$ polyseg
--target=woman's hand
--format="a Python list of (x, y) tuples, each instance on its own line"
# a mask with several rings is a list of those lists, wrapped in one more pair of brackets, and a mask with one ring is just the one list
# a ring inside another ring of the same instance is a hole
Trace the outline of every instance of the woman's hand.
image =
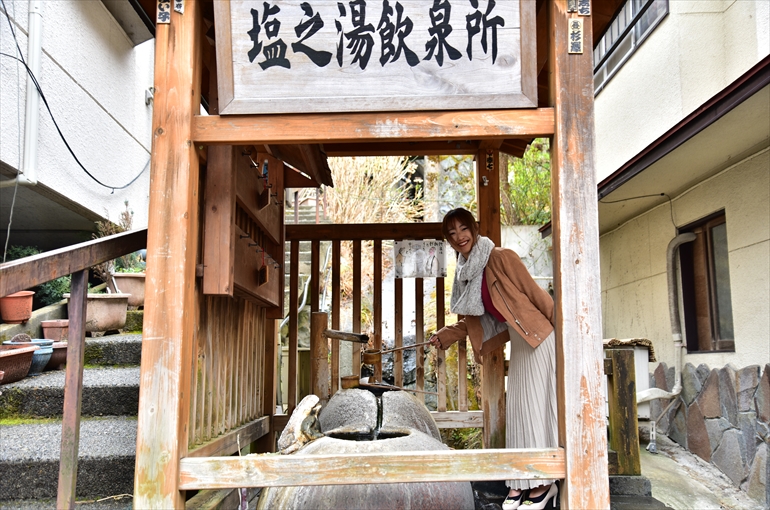
[(437, 348), (441, 348), (441, 343), (438, 336), (434, 334), (428, 339), (431, 345), (431, 346)]

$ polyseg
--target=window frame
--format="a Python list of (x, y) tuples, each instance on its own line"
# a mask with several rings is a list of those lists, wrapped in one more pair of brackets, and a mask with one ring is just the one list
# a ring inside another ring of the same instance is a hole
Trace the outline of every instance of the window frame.
[[(734, 323), (733, 318), (731, 292), (728, 296), (731, 303), (730, 310), (719, 310), (718, 303), (716, 265), (714, 250), (713, 228), (727, 223), (724, 209), (678, 229), (680, 233), (693, 232), (698, 237), (692, 242), (681, 245), (679, 251), (685, 331), (685, 340), (688, 353), (727, 352), (735, 352)], [(720, 312), (728, 322), (733, 332), (732, 338), (721, 337), (723, 333), (720, 325)], [(725, 250), (729, 253), (727, 245), (725, 240)], [(728, 291), (730, 291), (728, 270)]]

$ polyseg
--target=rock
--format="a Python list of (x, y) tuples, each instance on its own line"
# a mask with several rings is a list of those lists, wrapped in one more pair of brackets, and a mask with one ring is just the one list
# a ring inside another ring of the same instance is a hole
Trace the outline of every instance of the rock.
[(757, 436), (763, 441), (767, 441), (770, 445), (770, 426), (769, 426), (761, 421), (757, 420), (756, 424)]
[(758, 384), (755, 396), (755, 407), (759, 420), (766, 424), (770, 424), (770, 364), (766, 364), (761, 378)]
[(727, 419), (733, 426), (738, 427), (737, 416), (737, 402), (734, 383), (735, 379), (735, 372), (729, 364), (719, 371), (719, 385), (720, 403), (723, 417)]
[(754, 411), (754, 397), (760, 378), (760, 367), (757, 365), (753, 365), (742, 368), (736, 372), (735, 386), (736, 386), (737, 409), (739, 412)]
[(702, 386), (705, 382), (708, 378), (710, 376), (711, 370), (707, 365), (702, 363), (698, 366), (696, 371), (699, 379)]
[(712, 461), (733, 483), (736, 487), (740, 487), (741, 483), (746, 477), (746, 454), (741, 437), (741, 432), (735, 429), (730, 429), (725, 432), (719, 445), (712, 455)]
[(705, 419), (704, 423), (708, 433), (711, 450), (713, 453), (719, 445), (722, 439), (724, 432), (732, 428), (731, 424), (725, 419), (721, 417), (713, 419)]
[(387, 391), (382, 396), (382, 421), (380, 435), (389, 433), (391, 431), (398, 431), (407, 428), (412, 428), (429, 435), (440, 442), (441, 438), (437, 424), (423, 403), (411, 394), (403, 391)]
[(710, 372), (704, 383), (700, 393), (696, 399), (699, 407), (705, 418), (716, 418), (722, 415), (722, 411), (720, 402), (719, 385), (719, 377), (717, 369)]
[(695, 367), (690, 363), (686, 363), (681, 372), (682, 382), (682, 391), (681, 395), (685, 403), (689, 406), (700, 393), (702, 386)]
[(743, 438), (748, 461), (750, 463), (756, 453), (757, 442), (756, 439), (757, 435), (756, 428), (756, 413), (754, 412), (738, 413), (739, 428)]
[(321, 429), (325, 435), (333, 435), (339, 432), (350, 434), (356, 434), (372, 436), (378, 425), (378, 403), (376, 397), (370, 391), (354, 388), (337, 391), (328, 402), (321, 412), (319, 418)]
[(754, 458), (747, 482), (746, 492), (764, 508), (770, 507), (770, 474), (767, 468), (768, 451), (770, 448), (767, 444), (762, 444), (759, 448)]
[(684, 448), (687, 449), (687, 431), (686, 408), (680, 398), (672, 409), (673, 414), (669, 415), (672, 417), (667, 435)]
[[(264, 489), (260, 497), (257, 509), (288, 508), (296, 509), (331, 510), (353, 508), (362, 510), (387, 508), (440, 509), (474, 510), (474, 497), (470, 482), (377, 483), (377, 478), (371, 478), (372, 473), (362, 472), (362, 477), (367, 477), (367, 483), (354, 485), (298, 486)], [(351, 441), (327, 437), (321, 438), (299, 451), (297, 455), (310, 457), (314, 455), (351, 454), (437, 450), (448, 450), (447, 446), (428, 435), (412, 429), (404, 436), (372, 441)]]
[(689, 406), (686, 417), (687, 423), (687, 448), (707, 462), (711, 460), (711, 446), (708, 432), (704, 420), (703, 416), (696, 402)]
[(659, 363), (654, 372), (653, 371), (653, 375), (655, 382), (654, 387), (665, 390), (666, 391), (670, 391), (670, 388), (668, 384), (666, 379), (667, 369), (667, 365), (664, 363)]
[(323, 436), (318, 420), (318, 414), (321, 407), (319, 399), (316, 395), (308, 395), (299, 403), (292, 414), (277, 443), (278, 449), (282, 454), (289, 454), (298, 450), (307, 444)]

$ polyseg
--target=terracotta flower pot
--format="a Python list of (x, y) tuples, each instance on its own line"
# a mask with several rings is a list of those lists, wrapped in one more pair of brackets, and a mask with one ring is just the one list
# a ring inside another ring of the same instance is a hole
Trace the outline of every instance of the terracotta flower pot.
[(34, 291), (20, 291), (1, 298), (0, 299), (0, 315), (4, 323), (17, 324), (26, 323), (31, 317)]
[(43, 338), (53, 340), (56, 342), (66, 342), (68, 338), (68, 319), (59, 319), (57, 320), (45, 320), (41, 321), (41, 325), (43, 332)]
[[(87, 296), (87, 304), (85, 332), (102, 332), (122, 329), (125, 325), (126, 321), (126, 314), (128, 306), (129, 294), (93, 294), (89, 293)], [(64, 294), (65, 298), (70, 299), (70, 294)]]
[(113, 291), (125, 294), (129, 294), (128, 305), (134, 307), (138, 307), (143, 306), (145, 293), (145, 273), (113, 273), (113, 277), (118, 288), (116, 290), (112, 282), (108, 283)]
[(18, 381), (27, 376), (32, 362), (32, 356), (35, 351), (39, 350), (39, 346), (0, 345), (0, 368), (5, 374), (2, 383), (6, 384)]
[(11, 340), (3, 342), (3, 345), (23, 346), (33, 346), (40, 347), (33, 354), (31, 364), (29, 368), (28, 376), (40, 375), (48, 363), (53, 353), (53, 341), (44, 339), (31, 339), (28, 341), (15, 341)]
[(66, 365), (67, 349), (67, 342), (54, 342), (52, 346), (53, 352), (49, 361), (44, 370), (57, 370), (61, 368)]

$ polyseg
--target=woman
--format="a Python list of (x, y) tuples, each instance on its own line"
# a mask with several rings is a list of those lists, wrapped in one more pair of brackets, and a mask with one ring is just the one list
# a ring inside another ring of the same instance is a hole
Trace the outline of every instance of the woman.
[[(459, 207), (447, 213), (443, 220), (442, 232), (458, 255), (449, 311), (464, 316), (459, 322), (443, 328), (429, 338), (433, 346), (444, 349), (466, 336), (470, 338), (476, 360), (481, 363), (484, 355), (511, 341), (507, 391), (506, 429), (506, 448), (550, 448), (558, 446), (555, 359), (555, 339), (552, 319), (554, 307), (552, 297), (535, 282), (517, 254), (509, 249), (495, 247), (491, 240), (478, 234), (478, 227), (472, 213)], [(554, 506), (558, 490), (555, 480), (508, 480), (509, 493), (503, 504), (503, 510), (514, 510), (520, 507), (535, 510)]]

